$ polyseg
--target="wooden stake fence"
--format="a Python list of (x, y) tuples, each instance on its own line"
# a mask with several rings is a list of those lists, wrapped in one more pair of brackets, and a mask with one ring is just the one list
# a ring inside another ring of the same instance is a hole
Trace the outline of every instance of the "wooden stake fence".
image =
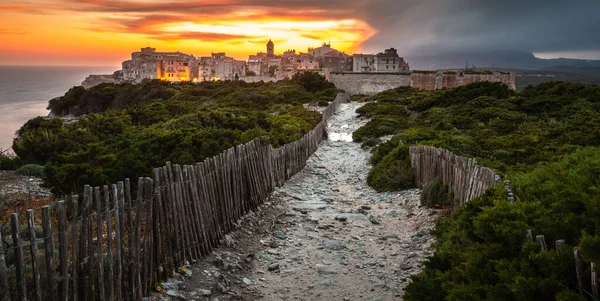
[[(165, 166), (153, 169), (152, 178), (139, 178), (135, 199), (132, 194), (129, 179), (101, 187), (85, 185), (81, 204), (77, 195), (69, 196), (66, 201), (60, 201), (53, 207), (42, 207), (42, 229), (40, 233), (34, 219), (35, 210), (27, 210), (26, 226), (21, 224), (17, 213), (10, 215), (12, 244), (5, 248), (5, 244), (0, 245), (0, 300), (140, 300), (170, 276), (185, 261), (199, 259), (212, 251), (225, 234), (234, 229), (234, 223), (247, 213), (254, 210), (268, 198), (270, 193), (303, 168), (307, 160), (325, 137), (326, 120), (334, 114), (340, 103), (349, 101), (348, 94), (340, 94), (323, 112), (323, 120), (312, 130), (298, 140), (275, 149), (269, 144), (259, 139), (229, 149), (216, 156), (193, 165), (178, 165), (167, 162)], [(28, 266), (32, 272), (31, 280), (26, 276)], [(53, 223), (57, 228), (56, 232), (51, 231)], [(0, 242), (4, 238), (0, 231)], [(11, 262), (7, 265), (8, 256)]]
[(450, 189), (454, 192), (454, 197), (459, 207), (465, 203), (474, 198), (482, 195), (485, 190), (495, 184), (499, 183), (500, 179), (493, 170), (477, 165), (476, 159), (459, 156), (445, 149), (441, 149), (427, 146), (414, 146), (409, 149), (411, 160), (411, 164), (415, 171), (415, 178), (417, 186), (421, 187), (437, 177), (441, 177), (443, 183), (448, 185)]

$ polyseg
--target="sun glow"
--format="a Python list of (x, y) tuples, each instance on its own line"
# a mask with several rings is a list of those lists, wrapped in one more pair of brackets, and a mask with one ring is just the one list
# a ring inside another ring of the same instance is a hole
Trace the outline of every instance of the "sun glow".
[(131, 53), (142, 47), (150, 46), (160, 51), (179, 51), (197, 56), (204, 56), (214, 52), (223, 52), (238, 59), (247, 59), (249, 54), (264, 50), (265, 42), (271, 39), (275, 44), (277, 54), (291, 48), (304, 53), (308, 47), (318, 47), (324, 42), (330, 42), (335, 49), (351, 53), (364, 41), (376, 33), (366, 22), (357, 19), (332, 16), (329, 11), (317, 10), (285, 10), (242, 3), (238, 6), (229, 6), (220, 2), (221, 10), (206, 11), (214, 5), (205, 1), (179, 0), (168, 5), (148, 0), (127, 0), (112, 2), (83, 1), (77, 4), (64, 5), (66, 0), (52, 0), (42, 1), (32, 0), (35, 6), (0, 7), (3, 12), (3, 22), (0, 26), (0, 64), (49, 65), (108, 65), (119, 66), (121, 62), (129, 58)]

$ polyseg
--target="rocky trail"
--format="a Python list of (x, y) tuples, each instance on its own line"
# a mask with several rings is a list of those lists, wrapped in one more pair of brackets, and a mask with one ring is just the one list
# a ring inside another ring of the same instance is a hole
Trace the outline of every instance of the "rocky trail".
[(419, 206), (419, 190), (411, 190), (389, 193), (378, 193), (366, 185), (370, 153), (351, 141), (351, 134), (367, 121), (357, 119), (355, 111), (360, 103), (342, 104), (338, 111), (329, 121), (328, 131), (329, 137), (308, 161), (305, 168), (272, 194), (271, 198), (259, 210), (244, 217), (237, 230), (223, 238), (221, 246), (203, 260), (180, 269), (176, 278), (164, 283), (159, 291), (149, 299), (228, 300), (400, 300), (410, 276), (419, 272), (423, 260), (431, 254), (433, 238), (429, 233), (437, 217), (436, 211)]

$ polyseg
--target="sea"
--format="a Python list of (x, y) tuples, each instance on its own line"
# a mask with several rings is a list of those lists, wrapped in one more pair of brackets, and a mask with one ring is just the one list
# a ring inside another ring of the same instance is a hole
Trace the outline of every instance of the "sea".
[(90, 74), (111, 74), (120, 67), (67, 67), (17, 66), (0, 66), (0, 150), (6, 150), (10, 148), (16, 131), (29, 119), (39, 116), (47, 116), (49, 112), (46, 108), (49, 100), (65, 94), (71, 87), (80, 85), (83, 80)]

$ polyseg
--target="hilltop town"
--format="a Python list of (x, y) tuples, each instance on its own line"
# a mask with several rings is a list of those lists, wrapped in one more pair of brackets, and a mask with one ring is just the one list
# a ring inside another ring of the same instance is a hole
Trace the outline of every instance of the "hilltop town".
[(174, 82), (184, 81), (201, 82), (220, 80), (241, 80), (246, 82), (275, 81), (291, 78), (296, 73), (309, 71), (319, 73), (338, 87), (352, 93), (375, 94), (391, 88), (406, 86), (429, 90), (452, 88), (477, 81), (501, 82), (515, 90), (515, 77), (513, 73), (487, 70), (461, 70), (425, 71), (411, 70), (409, 65), (394, 47), (375, 54), (347, 54), (333, 48), (330, 43), (324, 43), (318, 48), (309, 47), (306, 52), (298, 52), (294, 49), (289, 49), (280, 54), (275, 54), (275, 45), (270, 39), (265, 46), (266, 51), (250, 55), (247, 61), (234, 59), (223, 52), (214, 52), (209, 56), (196, 56), (180, 52), (159, 52), (155, 48), (147, 47), (131, 54), (131, 59), (122, 62), (122, 70), (116, 72), (112, 75), (92, 75), (81, 84), (87, 88), (104, 82), (119, 82), (140, 83), (144, 80), (162, 80)]
[(171, 81), (192, 81), (196, 82), (222, 80), (267, 81), (279, 80), (289, 78), (297, 72), (310, 71), (316, 71), (324, 74), (330, 72), (390, 72), (409, 71), (409, 66), (393, 47), (381, 53), (375, 54), (359, 54), (349, 55), (332, 48), (330, 44), (324, 42), (322, 46), (315, 48), (308, 48), (307, 52), (298, 52), (294, 49), (284, 51), (281, 55), (275, 54), (275, 45), (270, 39), (266, 45), (266, 52), (260, 52), (250, 55), (247, 61), (237, 60), (221, 52), (212, 53), (211, 56), (202, 56), (197, 58), (192, 55), (179, 52), (157, 52), (155, 48), (145, 47), (139, 52), (132, 53), (132, 59), (122, 62), (123, 80), (136, 83), (140, 82), (145, 79), (159, 79)]

